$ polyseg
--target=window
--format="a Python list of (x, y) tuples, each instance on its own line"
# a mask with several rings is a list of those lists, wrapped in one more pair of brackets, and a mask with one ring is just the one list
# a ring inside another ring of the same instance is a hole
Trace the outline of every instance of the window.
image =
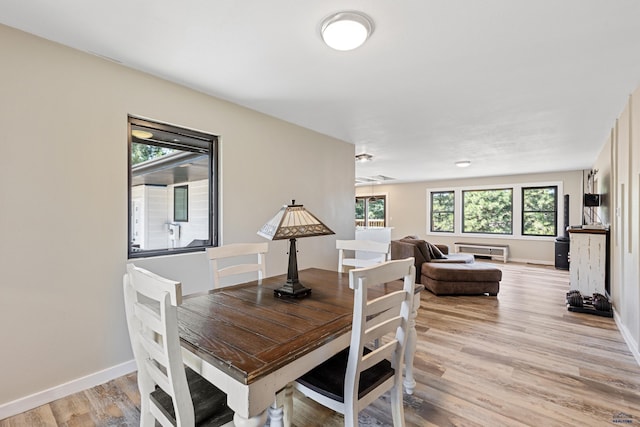
[(508, 234), (512, 234), (513, 212), (513, 191), (510, 187), (505, 189), (473, 190), (462, 191), (463, 203), (462, 210), (463, 214), (462, 218), (463, 222), (462, 233)]
[(547, 186), (545, 187), (528, 187), (522, 188), (522, 235), (537, 236), (557, 236), (557, 186)]
[(217, 137), (209, 134), (133, 117), (128, 118), (129, 133), (129, 257), (143, 257), (201, 250), (217, 244), (216, 220), (217, 216)]
[(431, 192), (431, 223), (430, 230), (433, 232), (454, 232), (454, 217), (455, 195), (454, 191), (444, 191), (440, 192)]
[(561, 181), (512, 184), (501, 184), (489, 186), (476, 186), (427, 189), (426, 200), (427, 207), (426, 226), (426, 234), (480, 237), (502, 239), (551, 240), (558, 236), (558, 212), (562, 212), (564, 201), (558, 194), (562, 194), (563, 186)]
[(188, 185), (178, 186), (174, 187), (174, 221), (179, 222), (188, 222)]
[(370, 196), (356, 197), (355, 215), (356, 225), (358, 227), (385, 227), (386, 209), (386, 196), (382, 195), (375, 196)]
[(366, 207), (365, 209), (366, 198), (362, 197), (356, 197), (355, 204), (355, 219), (357, 227), (364, 227), (366, 222)]

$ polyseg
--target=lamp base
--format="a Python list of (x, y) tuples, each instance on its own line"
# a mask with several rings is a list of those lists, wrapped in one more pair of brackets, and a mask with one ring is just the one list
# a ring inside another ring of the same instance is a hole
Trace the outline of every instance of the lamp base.
[(289, 259), (287, 279), (285, 284), (281, 288), (273, 290), (276, 297), (301, 298), (308, 296), (311, 292), (311, 289), (305, 287), (299, 282), (298, 275), (296, 248), (296, 241), (295, 237), (290, 239)]
[(299, 282), (291, 283), (287, 282), (280, 288), (274, 290), (274, 296), (282, 298), (303, 298), (311, 294), (311, 289), (305, 287)]

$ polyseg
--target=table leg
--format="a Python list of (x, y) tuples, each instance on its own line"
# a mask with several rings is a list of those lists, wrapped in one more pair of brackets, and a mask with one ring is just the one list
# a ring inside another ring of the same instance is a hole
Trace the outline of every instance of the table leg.
[(288, 383), (281, 391), (276, 394), (276, 397), (278, 405), (283, 407), (284, 411), (283, 418), (283, 427), (291, 427), (293, 418), (293, 383)]
[(277, 397), (272, 405), (268, 410), (269, 416), (269, 427), (283, 427), (283, 407), (278, 405), (278, 400)]
[(409, 318), (409, 326), (406, 346), (405, 347), (405, 372), (404, 385), (406, 393), (410, 395), (413, 394), (416, 384), (413, 373), (413, 365), (417, 342), (416, 320), (419, 307), (420, 307), (420, 293), (417, 293), (414, 297), (412, 308)]
[(234, 415), (234, 419), (233, 419), (235, 426), (240, 427), (263, 427), (266, 421), (267, 415), (266, 409), (264, 412), (256, 416), (250, 418), (246, 418), (239, 416), (237, 412)]
[(276, 393), (276, 397), (274, 402), (268, 410), (269, 414), (269, 421), (268, 423), (269, 427), (291, 427), (293, 415), (293, 384), (290, 383), (282, 389)]

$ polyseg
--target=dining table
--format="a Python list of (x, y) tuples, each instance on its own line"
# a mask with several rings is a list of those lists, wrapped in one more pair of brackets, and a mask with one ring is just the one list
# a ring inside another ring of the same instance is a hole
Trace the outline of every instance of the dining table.
[[(285, 274), (184, 296), (182, 303), (178, 308), (178, 324), (184, 363), (227, 394), (227, 404), (235, 412), (234, 421), (236, 426), (262, 426), (269, 415), (271, 427), (289, 426), (292, 408), (291, 386), (292, 382), (327, 359), (349, 346), (355, 292), (349, 288), (349, 274), (315, 268), (310, 268), (299, 271), (299, 280), (306, 287), (311, 289), (311, 294), (304, 298), (280, 298), (273, 294), (286, 280)], [(412, 394), (415, 386), (413, 375), (413, 362), (417, 339), (415, 320), (420, 303), (420, 293), (423, 287), (417, 284), (409, 325), (409, 331), (405, 353), (405, 375), (403, 383), (407, 394)], [(399, 280), (369, 289), (370, 299), (402, 288), (403, 282)]]

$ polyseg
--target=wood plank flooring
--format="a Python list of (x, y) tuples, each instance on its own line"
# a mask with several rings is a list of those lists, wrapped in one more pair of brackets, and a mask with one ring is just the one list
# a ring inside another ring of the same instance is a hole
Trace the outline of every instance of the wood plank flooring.
[[(512, 263), (495, 263), (504, 272), (499, 297), (436, 297), (425, 290), (417, 321), (418, 345), (415, 363), (418, 384), (413, 395), (405, 395), (405, 416), (407, 426), (582, 426), (640, 425), (640, 368), (625, 344), (612, 319), (566, 311), (565, 294), (569, 289), (568, 272), (546, 267)], [(1, 421), (0, 427), (21, 426), (137, 426), (139, 401), (135, 373)], [(330, 427), (342, 425), (342, 417), (295, 393), (293, 424), (299, 427)], [(387, 426), (391, 424), (389, 404), (386, 395), (361, 413), (361, 426)]]

